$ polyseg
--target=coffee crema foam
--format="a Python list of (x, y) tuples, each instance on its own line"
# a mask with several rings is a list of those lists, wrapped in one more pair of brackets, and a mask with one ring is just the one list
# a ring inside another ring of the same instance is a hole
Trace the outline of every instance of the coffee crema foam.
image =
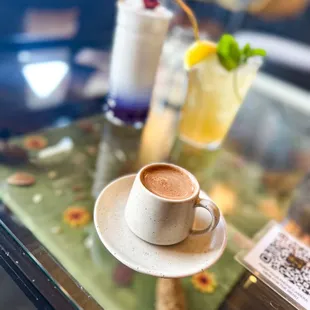
[(155, 194), (164, 198), (176, 200), (185, 199), (191, 197), (195, 189), (194, 185), (189, 176), (184, 173), (180, 170), (171, 166), (161, 165), (158, 165), (150, 167), (143, 172), (141, 176), (141, 180), (145, 187), (150, 191)]

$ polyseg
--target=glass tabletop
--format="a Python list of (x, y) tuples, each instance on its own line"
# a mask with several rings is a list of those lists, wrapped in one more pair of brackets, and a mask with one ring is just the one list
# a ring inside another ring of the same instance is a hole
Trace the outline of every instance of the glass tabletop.
[[(27, 151), (24, 152), (17, 148), (6, 149), (0, 163), (0, 197), (7, 209), (5, 213), (10, 214), (0, 222), (9, 231), (12, 231), (15, 237), (24, 247), (26, 254), (47, 273), (49, 278), (79, 309), (169, 309), (160, 307), (176, 300), (184, 300), (191, 310), (209, 309), (242, 309), (242, 302), (245, 300), (231, 297), (234, 291), (239, 296), (250, 291), (255, 296), (255, 287), (257, 286), (257, 299), (263, 290), (259, 283), (246, 284), (250, 274), (233, 258), (241, 250), (247, 248), (255, 234), (273, 219), (287, 226), (292, 216), (287, 216), (297, 186), (305, 177), (310, 167), (309, 108), (304, 104), (309, 101), (309, 94), (285, 83), (260, 73), (220, 150), (206, 151), (185, 145), (177, 138), (178, 106), (155, 97), (148, 121), (143, 129), (115, 125), (106, 120), (103, 115), (83, 119), (61, 128), (52, 128), (10, 140), (11, 143)], [(205, 273), (206, 283), (200, 282), (196, 276), (180, 279), (159, 279), (135, 272), (117, 261), (104, 247), (97, 236), (92, 221), (94, 202), (100, 192), (111, 181), (120, 176), (135, 172), (144, 165), (151, 162), (169, 161), (184, 167), (195, 175), (203, 188), (220, 207), (227, 222), (228, 245), (221, 259)], [(26, 172), (34, 176), (35, 184), (27, 187), (16, 186), (23, 176), (19, 172)], [(288, 309), (285, 301), (277, 297), (278, 309)], [(42, 153), (39, 148), (53, 147), (54, 151)], [(21, 233), (20, 227), (27, 228), (28, 234)], [(244, 293), (237, 293), (239, 284)]]

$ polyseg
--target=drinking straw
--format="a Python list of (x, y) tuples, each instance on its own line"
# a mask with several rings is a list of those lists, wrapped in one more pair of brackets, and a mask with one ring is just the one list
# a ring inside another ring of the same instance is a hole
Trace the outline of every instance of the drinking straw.
[(182, 1), (184, 0), (175, 0), (176, 2), (183, 10), (187, 15), (192, 25), (193, 30), (194, 34), (195, 40), (198, 41), (200, 40), (199, 31), (197, 20), (194, 14), (190, 8)]

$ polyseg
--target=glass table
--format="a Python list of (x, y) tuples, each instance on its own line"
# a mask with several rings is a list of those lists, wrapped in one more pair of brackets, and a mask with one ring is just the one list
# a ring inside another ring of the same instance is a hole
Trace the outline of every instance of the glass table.
[[(305, 102), (309, 102), (309, 94), (266, 75), (260, 74), (221, 149), (212, 152), (185, 145), (177, 138), (178, 107), (155, 98), (148, 121), (143, 130), (112, 125), (100, 115), (78, 121), (62, 128), (52, 128), (10, 140), (10, 143), (27, 150), (26, 156), (15, 149), (2, 156), (0, 164), (0, 197), (6, 208), (2, 210), (0, 224), (22, 247), (24, 252), (46, 275), (48, 281), (78, 309), (136, 310), (167, 309), (159, 307), (159, 301), (165, 298), (177, 299), (180, 293), (184, 295), (190, 310), (213, 309), (247, 309), (249, 304), (255, 309), (294, 309), (289, 304), (260, 281), (249, 283), (250, 274), (233, 258), (240, 250), (248, 248), (253, 237), (272, 219), (284, 224), (289, 221), (287, 215), (296, 186), (302, 181), (310, 167), (309, 110)], [(95, 199), (104, 186), (117, 177), (136, 171), (145, 164), (159, 161), (170, 161), (186, 168), (196, 175), (201, 185), (220, 206), (227, 222), (228, 245), (221, 259), (206, 272), (215, 281), (213, 293), (201, 293), (199, 283), (192, 277), (176, 280), (167, 280), (168, 285), (161, 287), (159, 279), (137, 273), (118, 262), (103, 246), (96, 235), (92, 221), (92, 213)], [(18, 182), (17, 172), (27, 172), (34, 176), (36, 183), (26, 187), (15, 186)], [(38, 149), (40, 143), (47, 147), (62, 144), (59, 152), (42, 155)], [(79, 206), (79, 215), (73, 212)]]

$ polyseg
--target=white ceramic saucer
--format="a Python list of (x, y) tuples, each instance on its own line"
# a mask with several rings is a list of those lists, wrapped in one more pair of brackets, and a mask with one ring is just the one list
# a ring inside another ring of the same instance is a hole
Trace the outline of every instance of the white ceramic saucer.
[[(109, 252), (121, 262), (136, 271), (158, 277), (177, 278), (193, 275), (209, 267), (219, 259), (225, 249), (226, 243), (226, 225), (223, 216), (215, 230), (211, 233), (200, 235), (191, 235), (185, 240), (178, 244), (170, 246), (159, 246), (148, 243), (137, 237), (128, 227), (125, 221), (124, 214), (124, 210), (128, 196), (134, 180), (135, 175), (129, 175), (116, 180), (103, 189), (96, 202), (94, 212), (94, 221), (96, 229), (100, 239)], [(210, 220), (210, 216), (208, 212), (198, 207), (196, 214), (195, 224), (196, 228), (203, 228), (200, 226), (207, 226)]]

